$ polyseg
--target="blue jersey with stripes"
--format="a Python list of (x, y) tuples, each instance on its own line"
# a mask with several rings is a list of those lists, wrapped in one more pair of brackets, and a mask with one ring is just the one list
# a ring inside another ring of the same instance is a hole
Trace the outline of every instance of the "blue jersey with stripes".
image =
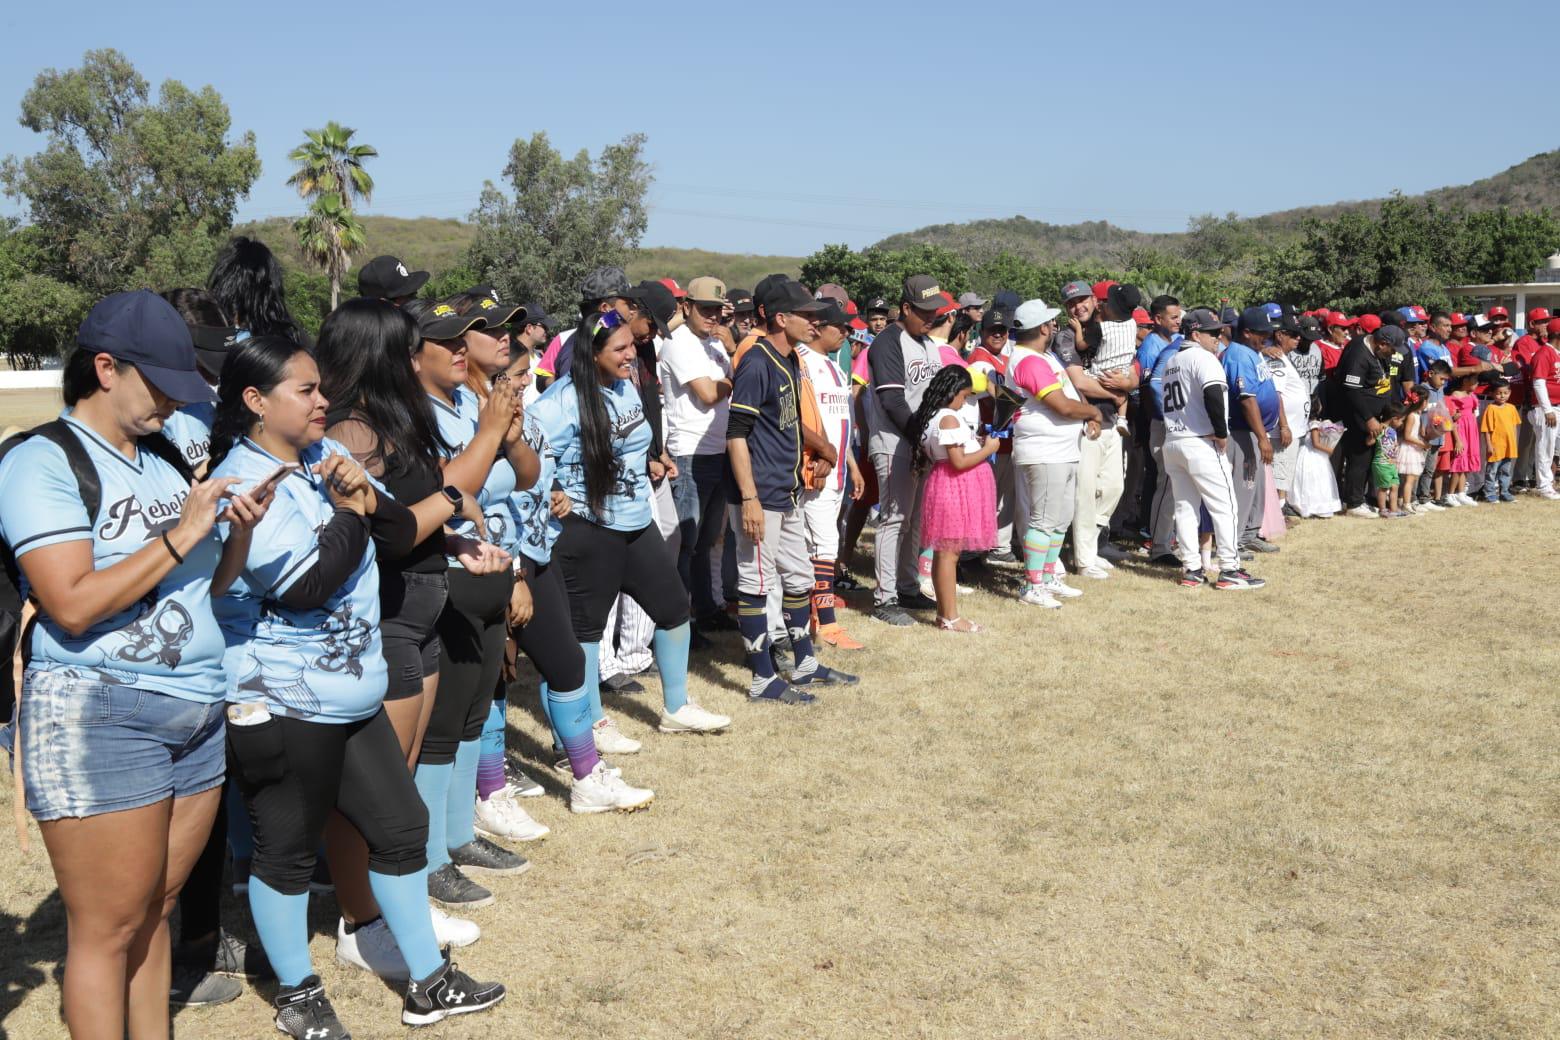
[[(508, 499), (516, 490), (516, 475), (501, 447), (476, 498), (483, 511), (488, 540), (511, 554), (517, 552), (517, 540)], [(462, 385), (453, 391), (453, 405), (430, 394), (434, 414), (442, 439), (451, 448), (445, 452), (445, 458), (452, 458), (464, 452), (476, 434), (481, 407), (474, 393)], [(475, 538), (475, 526), (468, 520), (456, 519), (449, 526), (458, 533)], [(462, 567), (457, 558), (449, 557), (449, 566)]]

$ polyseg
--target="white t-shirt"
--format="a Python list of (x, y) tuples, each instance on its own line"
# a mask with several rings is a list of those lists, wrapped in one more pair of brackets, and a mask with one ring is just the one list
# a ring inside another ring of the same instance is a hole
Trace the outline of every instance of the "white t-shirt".
[(828, 355), (813, 350), (804, 344), (798, 344), (795, 349), (801, 367), (810, 384), (823, 428), (823, 433), (837, 452), (840, 461), (831, 471), (825, 483), (826, 488), (843, 490), (848, 470), (844, 460), (850, 449), (852, 418), (852, 404), (849, 380)]
[(1080, 446), (1085, 424), (1083, 420), (1062, 418), (1043, 402), (1045, 397), (1056, 392), (1076, 401), (1082, 401), (1060, 360), (1047, 353), (1040, 353), (1026, 347), (1011, 345), (1005, 382), (1018, 394), (1026, 396), (1013, 423), (1013, 461), (1018, 465), (1079, 462), (1081, 457)]
[(1228, 385), (1223, 367), (1215, 355), (1197, 345), (1188, 345), (1179, 350), (1167, 363), (1163, 379), (1166, 440), (1211, 437), (1214, 432), (1202, 394), (1207, 386), (1215, 385), (1224, 389), (1226, 402), (1228, 398)]
[[(923, 444), (933, 461), (948, 461), (950, 446), (961, 446), (966, 453), (973, 453), (980, 450), (981, 445), (974, 430), (960, 413), (944, 407), (934, 415), (923, 436)], [(957, 428), (947, 429), (942, 427), (943, 420), (953, 417), (958, 423)]]
[(721, 341), (713, 336), (701, 340), (684, 324), (659, 346), (658, 366), (663, 395), (667, 452), (673, 456), (725, 454), (729, 398), (720, 399), (713, 405), (704, 405), (688, 385), (698, 377), (730, 381), (732, 377), (731, 363)]
[(1299, 432), (1307, 426), (1310, 398), (1308, 385), (1294, 365), (1289, 354), (1274, 357), (1264, 356), (1280, 396), (1281, 406), (1288, 426), (1293, 436), (1298, 440)]

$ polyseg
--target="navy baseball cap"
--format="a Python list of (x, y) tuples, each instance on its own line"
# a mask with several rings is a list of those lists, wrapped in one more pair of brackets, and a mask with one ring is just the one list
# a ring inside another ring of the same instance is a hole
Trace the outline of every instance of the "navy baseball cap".
[(103, 353), (134, 366), (143, 377), (165, 396), (181, 404), (216, 402), (217, 395), (198, 372), (194, 343), (189, 327), (176, 309), (159, 295), (148, 290), (112, 294), (94, 305), (78, 329), (77, 345), (92, 354)]
[(1272, 333), (1276, 327), (1265, 307), (1260, 305), (1246, 308), (1239, 316), (1239, 331), (1263, 334)]

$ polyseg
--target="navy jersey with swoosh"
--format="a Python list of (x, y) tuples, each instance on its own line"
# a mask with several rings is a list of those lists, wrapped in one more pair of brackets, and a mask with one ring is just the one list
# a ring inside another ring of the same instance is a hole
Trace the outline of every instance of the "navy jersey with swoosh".
[[(784, 512), (794, 508), (801, 484), (802, 440), (799, 407), (801, 380), (799, 364), (794, 351), (783, 356), (765, 339), (760, 339), (741, 359), (734, 375), (730, 407), (732, 413), (747, 413), (755, 422), (746, 438), (757, 495), (764, 509)], [(728, 503), (740, 504), (742, 495), (728, 469), (727, 485)]]

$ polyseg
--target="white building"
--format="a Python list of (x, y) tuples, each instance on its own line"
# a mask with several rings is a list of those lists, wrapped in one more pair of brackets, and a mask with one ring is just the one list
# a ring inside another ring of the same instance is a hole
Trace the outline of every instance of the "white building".
[(1546, 266), (1535, 271), (1533, 281), (1520, 283), (1448, 286), (1447, 291), (1455, 295), (1475, 296), (1480, 312), (1487, 312), (1490, 307), (1500, 305), (1508, 307), (1514, 326), (1525, 328), (1527, 311), (1535, 307), (1546, 307), (1552, 312), (1560, 312), (1560, 251), (1549, 257)]

